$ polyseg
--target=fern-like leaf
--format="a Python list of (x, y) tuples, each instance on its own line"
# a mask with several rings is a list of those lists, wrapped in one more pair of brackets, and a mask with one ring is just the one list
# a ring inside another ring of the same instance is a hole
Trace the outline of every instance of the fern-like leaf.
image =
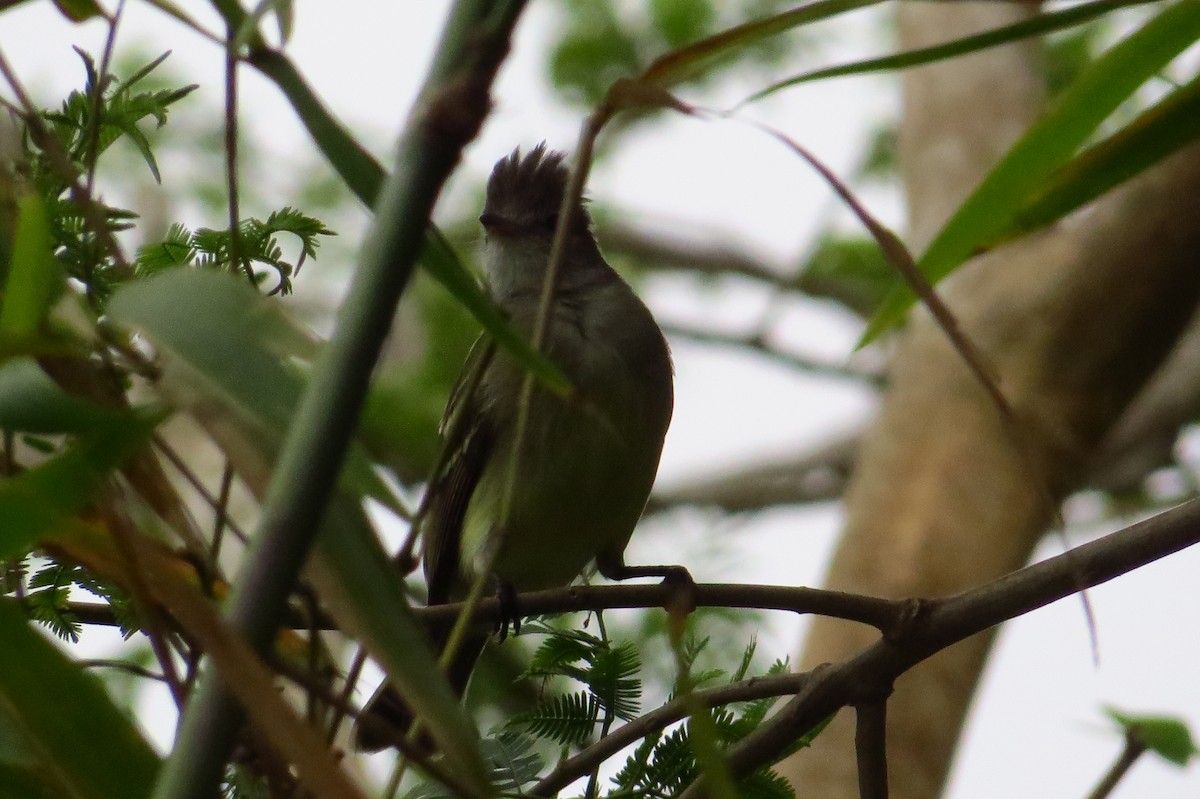
[(589, 739), (596, 725), (599, 709), (594, 697), (590, 692), (580, 691), (574, 693), (545, 698), (531, 710), (514, 717), (508, 725), (513, 729), (522, 729), (534, 736), (549, 739), (563, 745), (582, 744)]
[(643, 684), (637, 676), (641, 668), (640, 655), (635, 644), (628, 642), (615, 648), (607, 644), (592, 651), (591, 662), (586, 674), (586, 684), (600, 707), (614, 716), (623, 720), (630, 720), (638, 715)]

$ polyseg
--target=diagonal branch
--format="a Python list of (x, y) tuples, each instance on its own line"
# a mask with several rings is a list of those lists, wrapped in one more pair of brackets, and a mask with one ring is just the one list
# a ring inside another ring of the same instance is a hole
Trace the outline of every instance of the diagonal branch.
[[(849, 659), (813, 670), (802, 691), (759, 729), (730, 750), (727, 763), (735, 779), (743, 778), (782, 757), (794, 740), (842, 708), (870, 699), (913, 666), (951, 645), (1006, 621), (1069, 596), (1083, 588), (1090, 588), (1200, 542), (1200, 500), (1195, 500), (1060, 555), (951, 597), (924, 602), (921, 611), (912, 616), (909, 628), (899, 635), (884, 638)], [(707, 795), (703, 782), (696, 782), (681, 795), (681, 799), (697, 799)]]

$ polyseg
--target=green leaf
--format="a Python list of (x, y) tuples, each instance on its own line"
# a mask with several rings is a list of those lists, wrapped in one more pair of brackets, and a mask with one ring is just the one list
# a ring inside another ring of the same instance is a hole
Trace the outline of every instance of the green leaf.
[(1144, 4), (1153, 0), (1097, 0), (1059, 11), (1040, 14), (1026, 20), (934, 46), (907, 51), (884, 57), (874, 58), (806, 72), (770, 85), (739, 103), (740, 107), (764, 98), (784, 89), (818, 80), (888, 71), (896, 71), (965, 55), (1019, 40), (1043, 35), (1066, 28), (1077, 26), (1103, 15), (1127, 6)]
[(795, 799), (796, 794), (788, 780), (773, 771), (767, 770), (761, 770), (738, 783), (737, 792), (740, 799)]
[(1011, 227), (1002, 235), (1013, 236), (1050, 224), (1163, 159), (1200, 137), (1200, 77), (1173, 92), (1109, 138), (1089, 148), (1059, 169), (1015, 212)]
[(72, 21), (78, 23), (98, 16), (103, 17), (107, 15), (95, 0), (54, 0), (54, 4), (62, 14)]
[(867, 236), (826, 233), (817, 240), (809, 259), (797, 280), (797, 285), (808, 294), (831, 299), (862, 316), (869, 315), (896, 284), (896, 274), (875, 240)]
[(636, 644), (628, 641), (618, 647), (607, 642), (590, 655), (591, 663), (586, 675), (586, 682), (590, 692), (600, 707), (617, 718), (628, 721), (636, 717), (639, 712), (642, 689), (642, 684), (638, 675), (641, 668), (640, 655)]
[[(17, 739), (19, 760), (20, 776), (29, 781), (33, 789), (27, 796), (47, 795), (72, 799), (126, 799), (150, 796), (159, 761), (127, 716), (115, 707), (98, 680), (71, 663), (60, 651), (32, 629), (13, 602), (0, 600), (0, 638), (4, 643), (4, 656), (0, 658), (0, 742), (10, 736)], [(10, 762), (11, 749), (1, 746), (0, 777)]]
[(491, 793), (477, 733), (438, 666), (423, 628), (411, 613), (399, 574), (384, 552), (360, 505), (339, 493), (330, 504), (327, 520), (318, 537), (308, 573), (341, 629), (361, 641), (386, 670), (390, 681), (435, 740), (450, 770), (480, 797)]
[(876, 4), (880, 0), (818, 0), (795, 9), (741, 25), (664, 55), (655, 60), (639, 80), (665, 88), (692, 78), (733, 52), (800, 26)]
[(16, 358), (0, 365), (0, 428), (41, 434), (58, 433), (80, 434), (133, 424), (138, 417), (134, 412), (101, 406), (63, 390), (30, 358)]
[[(1143, 26), (1093, 62), (1025, 134), (960, 207), (931, 243), (917, 265), (930, 282), (937, 282), (978, 251), (994, 244), (1012, 225), (1019, 210), (1057, 168), (1069, 158), (1111, 113), (1148, 79), (1152, 77), (1200, 36), (1200, 4), (1186, 0), (1165, 8)], [(899, 321), (914, 299), (909, 289), (895, 291), (876, 313), (861, 341), (865, 344)]]
[[(260, 296), (243, 278), (211, 270), (179, 268), (125, 286), (110, 300), (109, 313), (118, 322), (138, 328), (189, 368), (189, 374), (215, 394), (227, 407), (268, 437), (269, 450), (274, 453), (291, 419), (303, 388), (304, 376), (287, 365), (288, 358), (313, 357), (315, 344), (284, 314), (277, 303)], [(408, 512), (373, 469), (360, 444), (352, 444), (341, 477), (360, 492), (376, 500), (404, 518)]]
[(1169, 762), (1181, 767), (1185, 766), (1198, 752), (1187, 725), (1178, 719), (1170, 717), (1126, 714), (1113, 708), (1106, 708), (1105, 713), (1123, 728), (1127, 736), (1132, 736), (1147, 748)]
[[(521, 796), (523, 787), (537, 779), (545, 766), (544, 760), (537, 750), (534, 739), (511, 730), (503, 729), (499, 733), (482, 740), (482, 748), (490, 766), (491, 783), (501, 796)], [(419, 782), (401, 796), (405, 799), (456, 799), (456, 795), (444, 785), (433, 781)]]
[(586, 742), (597, 727), (598, 708), (594, 698), (589, 692), (579, 691), (574, 693), (544, 698), (532, 709), (510, 719), (509, 725), (526, 731), (535, 736), (548, 739), (563, 745), (581, 744)]
[(639, 71), (644, 63), (639, 55), (639, 37), (618, 15), (611, 2), (566, 3), (561, 10), (566, 16), (560, 36), (547, 61), (550, 82), (568, 101), (590, 107), (601, 102), (612, 83)]
[(152, 420), (138, 420), (135, 424), (114, 426), (99, 434), (82, 439), (63, 453), (17, 475), (0, 480), (0, 518), (5, 522), (0, 527), (0, 560), (27, 554), (41, 539), (75, 522), (74, 517), (88, 505), (110, 472), (148, 437), (154, 426)]
[(153, 244), (145, 244), (139, 248), (134, 267), (139, 276), (144, 277), (174, 267), (192, 264), (197, 254), (191, 231), (179, 223), (172, 222), (163, 241)]
[(659, 33), (670, 47), (677, 48), (696, 40), (712, 27), (716, 19), (716, 13), (711, 0), (652, 0), (649, 4), (649, 12)]
[(40, 196), (28, 192), (17, 200), (18, 219), (14, 236), (12, 254), (0, 310), (0, 336), (29, 337), (36, 333), (52, 304), (65, 285), (65, 273), (53, 255), (53, 245), (47, 212)]

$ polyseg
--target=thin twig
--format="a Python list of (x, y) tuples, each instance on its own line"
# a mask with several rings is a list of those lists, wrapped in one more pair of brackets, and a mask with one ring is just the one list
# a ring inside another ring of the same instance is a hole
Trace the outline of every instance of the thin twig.
[(154, 444), (212, 510), (224, 519), (222, 527), (227, 527), (243, 544), (248, 543), (249, 538), (245, 531), (223, 510), (225, 503), (218, 497), (214, 497), (187, 463), (162, 436), (156, 433), (152, 438)]
[(82, 659), (74, 662), (82, 668), (107, 668), (127, 672), (134, 675), (160, 682), (167, 682), (164, 675), (137, 664), (124, 661), (104, 659)]
[[(920, 602), (900, 631), (870, 646), (851, 658), (814, 672), (803, 690), (753, 733), (733, 747), (727, 756), (734, 778), (742, 778), (784, 755), (797, 738), (843, 707), (874, 698), (904, 672), (939, 651), (966, 638), (1078, 592), (1081, 581), (1088, 589), (1200, 542), (1200, 500), (1195, 500), (1055, 557), (1014, 572), (952, 597)], [(681, 794), (681, 799), (697, 799), (706, 795), (702, 785), (694, 784)]]
[(140, 562), (135, 538), (140, 535), (122, 511), (112, 503), (106, 503), (100, 506), (101, 513), (105, 519), (125, 571), (127, 588), (142, 625), (142, 629), (161, 668), (164, 680), (170, 690), (177, 708), (182, 710), (186, 701), (186, 692), (175, 665), (172, 652), (168, 644), (168, 629), (162, 609), (153, 601), (150, 590), (144, 580), (144, 565)]
[(652, 711), (618, 728), (574, 756), (562, 761), (548, 774), (528, 790), (533, 796), (553, 796), (584, 775), (593, 771), (606, 760), (637, 741), (687, 717), (693, 702), (704, 708), (713, 708), (735, 703), (796, 694), (801, 690), (809, 675), (791, 673), (751, 678), (737, 683), (693, 692), (690, 699), (679, 697)]
[(864, 701), (856, 706), (856, 729), (855, 742), (859, 792), (860, 799), (887, 799), (888, 795), (886, 737), (886, 698)]
[[(209, 551), (210, 567), (214, 573), (219, 573), (219, 559), (225, 530), (237, 527), (230, 520), (228, 511), (233, 479), (235, 475), (232, 462), (226, 457), (219, 492), (214, 509), (214, 516), (212, 541)], [(245, 541), (243, 533), (241, 540)]]
[[(782, 611), (806, 615), (815, 614), (868, 625), (891, 635), (904, 624), (912, 611), (912, 601), (884, 599), (814, 588), (747, 584), (696, 584), (688, 597), (694, 597), (696, 608), (727, 608)], [(523, 593), (516, 595), (516, 606), (528, 617), (576, 612), (590, 612), (620, 608), (645, 608), (664, 607), (677, 598), (678, 588), (655, 583), (578, 586)], [(465, 609), (465, 602), (411, 609), (414, 617), (431, 631), (446, 631), (452, 627)], [(500, 598), (490, 597), (480, 601), (471, 618), (472, 622), (498, 622), (506, 610)], [(105, 606), (98, 603), (85, 602), (68, 605), (85, 624), (108, 624), (116, 622), (100, 610)], [(294, 629), (307, 629), (307, 621), (297, 615), (290, 615), (285, 622)], [(321, 619), (319, 629), (335, 629), (330, 619)]]
[(720, 333), (694, 326), (677, 323), (659, 325), (669, 337), (684, 338), (700, 343), (747, 349), (765, 356), (772, 360), (803, 372), (820, 376), (865, 383), (878, 388), (883, 382), (882, 375), (785, 351), (769, 344), (765, 333), (760, 331), (742, 335)]
[(1117, 759), (1095, 787), (1088, 795), (1088, 799), (1106, 799), (1140, 757), (1148, 748), (1134, 729), (1129, 729), (1126, 733), (1124, 746)]
[(230, 24), (225, 45), (225, 94), (223, 138), (228, 216), (230, 236), (230, 266), (233, 271), (243, 270), (252, 286), (256, 285), (254, 270), (247, 259), (243, 259), (240, 225), (238, 181), (238, 84), (237, 75), (238, 63), (236, 38), (238, 33)]
[(116, 9), (112, 16), (108, 18), (108, 28), (96, 83), (93, 87), (92, 106), (92, 113), (87, 134), (87, 149), (85, 158), (86, 172), (85, 185), (89, 194), (94, 193), (96, 171), (98, 162), (100, 134), (101, 128), (101, 116), (104, 109), (104, 93), (108, 86), (111, 78), (109, 73), (113, 56), (117, 31), (125, 6), (125, 0), (119, 0)]
[(352, 707), (352, 700), (363, 668), (367, 659), (367, 652), (365, 647), (359, 645), (344, 679), (344, 686), (333, 706), (334, 710), (328, 725), (327, 740), (331, 743), (335, 740), (342, 721), (346, 718), (348, 709)]

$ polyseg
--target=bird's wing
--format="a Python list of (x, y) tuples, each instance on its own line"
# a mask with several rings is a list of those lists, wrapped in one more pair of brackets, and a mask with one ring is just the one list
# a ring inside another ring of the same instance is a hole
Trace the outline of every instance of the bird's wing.
[(460, 576), (462, 525), (469, 502), (490, 453), (495, 437), (479, 396), (479, 386), (492, 358), (496, 346), (486, 334), (477, 340), (470, 351), (458, 380), (451, 393), (439, 430), (442, 440), (441, 457), (427, 489), (426, 514), (422, 524), (424, 540), (424, 566), (428, 587), (428, 603), (432, 605), (448, 603)]

